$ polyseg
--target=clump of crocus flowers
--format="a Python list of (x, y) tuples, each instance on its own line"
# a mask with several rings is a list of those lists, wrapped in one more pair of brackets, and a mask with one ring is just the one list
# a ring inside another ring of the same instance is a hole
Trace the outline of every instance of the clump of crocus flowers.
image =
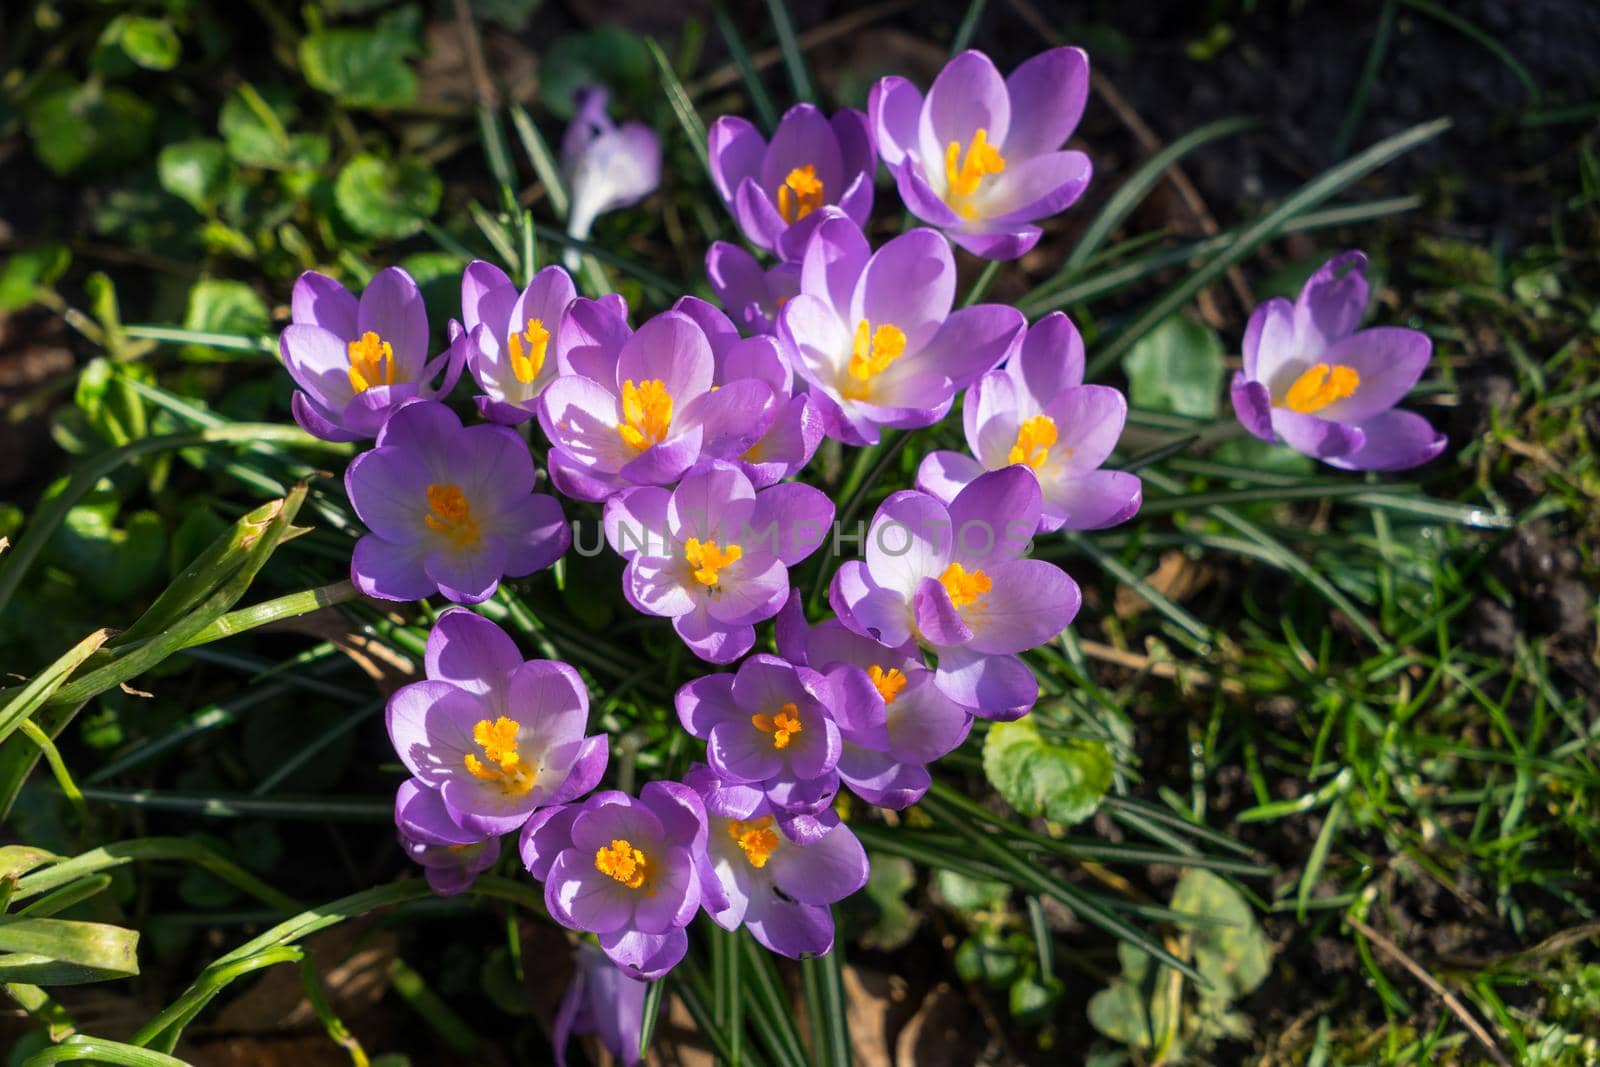
[[(1117, 525), (1140, 509), (1140, 478), (1109, 468), (1128, 410), (1115, 387), (1086, 383), (1083, 340), (1060, 312), (1032, 324), (1008, 304), (956, 304), (957, 248), (992, 261), (1019, 257), (1041, 238), (1038, 222), (1073, 203), (1090, 178), (1088, 157), (1063, 147), (1084, 109), (1089, 71), (1083, 52), (1061, 47), (1030, 59), (1005, 78), (977, 51), (953, 57), (925, 95), (903, 78), (885, 78), (872, 90), (870, 113), (791, 108), (769, 140), (749, 121), (726, 115), (712, 126), (708, 148), (716, 191), (756, 252), (720, 242), (706, 256), (707, 277), (724, 310), (689, 295), (634, 327), (621, 296), (582, 297), (562, 266), (520, 280), (481, 260), (464, 269), (460, 313), (435, 356), (418, 287), (397, 267), (378, 272), (359, 297), (317, 272), (300, 278), (279, 348), (295, 384), (293, 415), (307, 431), (330, 440), (376, 440), (345, 472), (347, 495), (368, 532), (353, 546), (351, 580), (372, 598), (476, 605), (556, 562), (572, 542), (564, 511), (544, 482), (598, 519), (624, 567), (623, 596), (640, 613), (665, 619), (699, 659), (729, 668), (684, 683), (674, 709), (704, 759), (630, 793), (601, 791), (611, 739), (589, 731), (589, 680), (569, 663), (525, 658), (505, 629), (462, 606), (438, 614), (426, 647), (425, 675), (388, 700), (388, 734), (409, 777), (396, 790), (395, 820), (403, 845), (439, 894), (461, 893), (499, 861), (508, 835), (555, 921), (576, 933), (578, 974), (556, 1024), (558, 1060), (573, 1032), (595, 1032), (623, 1062), (637, 1062), (645, 986), (682, 960), (698, 912), (792, 958), (831, 950), (832, 905), (866, 884), (868, 858), (841, 812), (841, 786), (870, 806), (907, 808), (931, 787), (930, 765), (962, 744), (977, 720), (1011, 721), (1032, 709), (1039, 686), (1023, 654), (1058, 637), (1080, 609), (1078, 585), (1059, 566), (1029, 557), (1036, 536)], [(1431, 460), (1445, 443), (1420, 416), (1394, 409), (1424, 371), (1431, 347), (1418, 330), (1358, 326), (1368, 300), (1364, 255), (1351, 251), (1317, 270), (1295, 301), (1268, 300), (1251, 317), (1231, 398), (1246, 430), (1347, 469), (1390, 470)], [(834, 617), (811, 619), (789, 571), (837, 538), (834, 501), (800, 480), (824, 436), (856, 447), (941, 422), (960, 399), (968, 453), (935, 450), (921, 458), (915, 484), (878, 504), (857, 558), (835, 568), (827, 597)], [(643, 125), (613, 126), (600, 91), (586, 93), (562, 150), (576, 237), (587, 237), (595, 215), (649, 196), (659, 177), (659, 142)], [(880, 160), (912, 215), (926, 222), (874, 247), (866, 235)], [(446, 400), (464, 368), (476, 383), (478, 422), (465, 424)], [(535, 422), (548, 446), (542, 476), (529, 443)], [(757, 650), (758, 628), (771, 620), (776, 654)]]

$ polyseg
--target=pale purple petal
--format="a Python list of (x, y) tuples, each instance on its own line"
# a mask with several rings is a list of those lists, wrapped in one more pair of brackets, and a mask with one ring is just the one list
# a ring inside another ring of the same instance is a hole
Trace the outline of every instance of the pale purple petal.
[(934, 682), (944, 694), (979, 717), (994, 721), (1012, 721), (1024, 715), (1033, 707), (1038, 695), (1038, 684), (1032, 673), (1021, 659), (1013, 655), (995, 655), (976, 652), (966, 649), (950, 649), (941, 654)]
[(391, 345), (398, 376), (401, 380), (412, 380), (418, 377), (428, 354), (428, 324), (422, 296), (411, 276), (400, 267), (390, 267), (378, 272), (367, 285), (358, 301), (357, 332), (375, 331)]
[(1076, 128), (1085, 107), (1089, 85), (1089, 59), (1080, 48), (1059, 47), (1036, 54), (1018, 66), (1006, 80), (1007, 92), (1012, 105), (1011, 122), (1003, 147), (1005, 156), (1024, 158), (1051, 151), (1061, 146)]
[(1441, 453), (1448, 443), (1446, 436), (1438, 433), (1426, 419), (1414, 413), (1400, 410), (1389, 410), (1362, 421), (1357, 427), (1364, 437), (1362, 445), (1351, 452), (1325, 460), (1331, 465), (1347, 469), (1383, 471), (1408, 469), (1428, 462)]
[(425, 670), (428, 678), (446, 681), (471, 692), (486, 694), (496, 690), (522, 666), (524, 658), (513, 640), (495, 623), (463, 608), (449, 608), (438, 616), (428, 637), (425, 655)]
[(916, 488), (947, 504), (970, 482), (984, 472), (984, 467), (976, 460), (966, 454), (940, 450), (927, 454), (919, 466), (915, 481)]

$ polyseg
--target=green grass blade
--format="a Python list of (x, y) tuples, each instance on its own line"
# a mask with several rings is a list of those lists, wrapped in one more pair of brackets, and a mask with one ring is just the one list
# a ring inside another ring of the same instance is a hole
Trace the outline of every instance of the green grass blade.
[(750, 53), (741, 33), (727, 12), (726, 5), (718, 0), (713, 6), (713, 16), (731, 57), (740, 73), (761, 127), (769, 136), (776, 127), (779, 117), (775, 106), (750, 58)]
[(42, 671), (0, 709), (0, 740), (6, 738), (26, 721), (55, 694), (82, 663), (104, 644), (113, 633), (111, 629), (102, 629), (90, 635)]
[(986, 8), (986, 0), (971, 0), (951, 42), (950, 53), (953, 56), (967, 49), (970, 44)]
[(646, 44), (655, 63), (662, 89), (709, 182), (712, 178), (712, 171), (708, 153), (707, 131), (688, 93), (659, 44), (652, 38), (646, 38)]
[(837, 941), (833, 950), (822, 957), (801, 961), (801, 966), (809, 1014), (812, 1022), (816, 1062), (831, 1067), (851, 1067), (853, 1060), (841, 966), (841, 954)]
[(56, 1064), (83, 1062), (117, 1065), (117, 1067), (192, 1067), (185, 1061), (163, 1053), (90, 1035), (77, 1034), (66, 1038), (59, 1044), (44, 1049), (23, 1061), (22, 1067), (49, 1067)]
[(814, 102), (815, 96), (802, 52), (795, 34), (794, 25), (785, 0), (767, 0), (767, 6), (796, 102)]

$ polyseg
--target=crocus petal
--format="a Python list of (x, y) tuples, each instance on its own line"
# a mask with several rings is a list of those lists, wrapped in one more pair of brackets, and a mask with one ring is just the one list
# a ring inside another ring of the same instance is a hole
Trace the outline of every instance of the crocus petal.
[(763, 190), (773, 197), (793, 169), (808, 166), (814, 167), (815, 177), (822, 182), (824, 199), (834, 202), (843, 190), (845, 176), (839, 143), (831, 124), (817, 106), (800, 102), (790, 107), (782, 117), (766, 150), (757, 180)]
[(823, 905), (839, 902), (865, 886), (869, 871), (867, 856), (859, 841), (846, 825), (839, 823), (815, 843), (801, 848), (780, 847), (773, 852), (769, 865), (774, 883), (792, 898), (804, 904)]
[(775, 528), (773, 541), (775, 553), (784, 566), (793, 567), (808, 557), (822, 545), (834, 516), (834, 504), (828, 496), (812, 486), (796, 483), (783, 483), (758, 493), (750, 524), (757, 532)]
[(694, 398), (683, 410), (677, 425), (699, 424), (701, 431), (701, 453), (706, 456), (734, 460), (748, 450), (766, 431), (777, 412), (774, 390), (768, 383), (751, 378), (741, 378)]
[(449, 441), (463, 429), (460, 420), (450, 408), (441, 403), (429, 401), (415, 401), (404, 405), (393, 413), (384, 424), (376, 442), (379, 447), (393, 446), (425, 456), (442, 457), (447, 454)]
[(1045, 407), (1045, 413), (1062, 429), (1052, 454), (1057, 450), (1066, 454), (1065, 468), (1075, 471), (1084, 471), (1096, 468), (1105, 462), (1119, 441), (1126, 421), (1127, 403), (1123, 393), (1114, 388), (1100, 385), (1082, 385), (1066, 390)]
[(434, 476), (416, 456), (396, 448), (377, 448), (356, 456), (346, 469), (345, 480), (347, 495), (363, 524), (380, 538), (397, 543), (410, 543), (425, 534), (426, 492)]
[(280, 333), (279, 350), (286, 368), (297, 385), (326, 410), (342, 410), (354, 394), (349, 375), (348, 343), (340, 336), (318, 325), (291, 324)]
[(1042, 532), (1052, 532), (1057, 529), (1084, 530), (1104, 529), (1126, 521), (1138, 512), (1142, 502), (1142, 483), (1136, 474), (1118, 471), (1097, 470), (1052, 481), (1044, 486), (1044, 508), (1041, 528)]
[(985, 470), (983, 466), (970, 456), (952, 451), (935, 451), (925, 456), (918, 469), (915, 481), (916, 488), (947, 504), (968, 484)]
[(531, 494), (522, 498), (501, 513), (502, 537), (506, 544), (505, 574), (510, 577), (523, 577), (552, 565), (571, 545), (572, 534), (559, 501), (549, 494)]
[(617, 354), (631, 332), (626, 321), (626, 309), (606, 300), (577, 298), (569, 305), (554, 339), (557, 365), (560, 374), (581, 376), (600, 382), (614, 385)]
[(350, 442), (363, 439), (364, 435), (340, 426), (334, 415), (303, 391), (296, 390), (291, 399), (291, 412), (298, 426), (310, 434), (321, 439), (336, 442)]
[(928, 345), (950, 313), (955, 291), (955, 265), (947, 242), (934, 231), (919, 228), (890, 240), (871, 257), (854, 291), (847, 320), (851, 325), (865, 319), (875, 328), (886, 323), (896, 326), (905, 336), (905, 352), (914, 354)]
[(856, 285), (872, 255), (871, 248), (860, 226), (836, 209), (824, 209), (824, 217), (805, 253), (801, 273), (801, 292), (819, 300), (840, 320), (847, 316)]
[(585, 377), (564, 375), (554, 380), (541, 396), (538, 409), (541, 427), (549, 440), (579, 466), (607, 474), (618, 472), (636, 456), (619, 435), (617, 428), (620, 418), (619, 404), (616, 396), (599, 383)]
[(719, 672), (694, 679), (680, 687), (675, 696), (675, 706), (681, 724), (693, 737), (706, 741), (712, 728), (720, 722), (738, 720), (743, 714), (732, 695), (733, 675)]
[(742, 230), (753, 245), (764, 250), (772, 251), (776, 249), (779, 236), (787, 226), (768, 194), (755, 178), (746, 177), (739, 185), (735, 192), (733, 212)]
[(967, 220), (952, 208), (930, 184), (913, 161), (907, 160), (896, 166), (891, 166), (890, 170), (900, 197), (912, 214), (924, 221), (949, 232), (966, 225)]
[(575, 848), (561, 852), (551, 867), (546, 884), (546, 898), (551, 917), (570, 928), (603, 934), (622, 930), (634, 915), (634, 891), (595, 869), (593, 858), (583, 855)]
[(429, 634), (425, 654), (425, 670), (428, 678), (446, 681), (471, 692), (486, 694), (494, 690), (498, 683), (509, 678), (523, 664), (523, 657), (512, 639), (496, 624), (466, 609), (451, 608), (440, 614)]
[(667, 512), (670, 494), (667, 490), (657, 487), (643, 487), (619, 493), (606, 502), (603, 522), (606, 539), (611, 548), (626, 560), (632, 560), (637, 554), (670, 556), (673, 550), (669, 545), (667, 530)]
[(548, 469), (552, 484), (562, 495), (572, 499), (593, 502), (603, 502), (617, 492), (627, 487), (617, 475), (599, 472), (586, 467), (558, 448), (551, 448), (548, 460)]
[(505, 541), (497, 535), (486, 535), (470, 550), (450, 548), (432, 551), (423, 558), (424, 571), (437, 585), (440, 593), (454, 602), (462, 604), (480, 603), (492, 596), (505, 572), (508, 553)]
[(994, 223), (976, 231), (949, 231), (950, 239), (960, 247), (981, 258), (999, 261), (1014, 260), (1024, 255), (1034, 247), (1042, 235), (1042, 229), (1030, 224), (1005, 223)]
[[(923, 578), (941, 575), (951, 559), (951, 530), (948, 509), (926, 494), (910, 491), (892, 494), (880, 506), (869, 529), (863, 557), (872, 583), (898, 594), (909, 602)], [(906, 639), (902, 634), (897, 638), (886, 636), (879, 639), (897, 645)]]
[(480, 310), (480, 302), (490, 293), (497, 292), (514, 291), (514, 285), (505, 272), (493, 264), (482, 260), (473, 260), (463, 271), (461, 287), (461, 303), (463, 323), (469, 333), (485, 320)]
[(713, 768), (723, 777), (742, 782), (762, 782), (779, 774), (783, 768), (783, 755), (774, 747), (770, 736), (754, 728), (746, 715), (743, 721), (732, 719), (716, 723), (708, 734), (707, 755)]
[(1012, 375), (1041, 408), (1051, 399), (1067, 388), (1083, 383), (1085, 364), (1084, 345), (1079, 331), (1065, 314), (1055, 310), (1030, 326), (1020, 347), (1007, 366), (1007, 372)]
[(923, 95), (915, 85), (903, 77), (887, 75), (873, 86), (869, 96), (869, 122), (876, 141), (879, 154), (888, 166), (895, 167), (901, 164), (907, 154), (918, 151), (919, 124), (923, 103)]
[(679, 782), (660, 780), (646, 783), (640, 790), (639, 801), (660, 820), (667, 838), (693, 850), (703, 849), (707, 832), (705, 807), (700, 797), (691, 787)]
[(624, 573), (623, 590), (631, 605), (641, 613), (674, 618), (692, 613), (698, 609), (699, 603), (687, 585), (688, 579), (681, 561), (672, 557), (648, 556), (641, 553), (628, 563)]
[(1274, 407), (1271, 412), (1272, 428), (1285, 444), (1305, 455), (1320, 459), (1346, 455), (1361, 448), (1365, 435), (1357, 428), (1311, 415), (1296, 413), (1284, 408)]
[(1360, 423), (1392, 408), (1415, 386), (1425, 370), (1432, 354), (1431, 339), (1421, 331), (1399, 327), (1377, 327), (1361, 331), (1344, 338), (1325, 351), (1319, 362), (1352, 368), (1360, 377), (1359, 384), (1351, 395), (1329, 405), (1317, 413), (1322, 417), (1342, 422)]
[(609, 758), (609, 735), (599, 734), (584, 738), (580, 744), (579, 752), (571, 767), (565, 780), (548, 799), (551, 804), (567, 804), (588, 793), (598, 785), (604, 774)]
[(1369, 284), (1364, 274), (1368, 261), (1364, 253), (1352, 250), (1339, 254), (1322, 265), (1305, 283), (1296, 302), (1297, 332), (1306, 337), (1306, 343), (1320, 349), (1330, 346), (1353, 332), (1359, 323), (1369, 299)]
[(1363, 434), (1363, 443), (1354, 451), (1326, 459), (1330, 465), (1346, 469), (1384, 471), (1407, 469), (1429, 462), (1443, 451), (1448, 442), (1445, 435), (1438, 433), (1426, 419), (1414, 413), (1400, 410), (1389, 410), (1362, 421), (1356, 428)]
[(980, 475), (953, 499), (948, 509), (952, 541), (951, 559), (969, 568), (990, 568), (1000, 562), (1013, 559), (1024, 552), (1036, 528), (1041, 508), (1041, 490), (1030, 469), (1022, 465), (1014, 465)]
[[(1306, 353), (1302, 353), (1296, 337), (1295, 306), (1286, 299), (1276, 296), (1257, 306), (1248, 320), (1241, 348), (1244, 378), (1267, 385), (1269, 393), (1277, 386), (1276, 381), (1285, 366), (1299, 362)], [(1289, 383), (1285, 381), (1281, 387), (1286, 389)]]
[(519, 854), (524, 866), (536, 880), (543, 881), (548, 877), (550, 867), (561, 852), (571, 847), (571, 828), (583, 808), (571, 805), (558, 805), (539, 809), (531, 816), (519, 835)]
[(1230, 396), (1238, 421), (1252, 435), (1264, 441), (1275, 442), (1276, 436), (1273, 426), (1273, 414), (1270, 394), (1266, 386), (1260, 382), (1248, 379), (1243, 371), (1234, 375), (1230, 387)]
[(599, 935), (600, 945), (610, 959), (634, 977), (645, 980), (655, 980), (664, 976), (682, 960), (687, 950), (687, 936), (683, 928), (675, 928), (659, 934), (646, 934), (634, 931), (621, 931)]
[(924, 766), (897, 761), (890, 755), (846, 744), (838, 766), (839, 775), (849, 788), (869, 804), (894, 810), (902, 810), (919, 801), (931, 785), (931, 777)]
[(455, 777), (465, 775), (461, 757), (477, 749), (471, 738), (471, 724), (484, 716), (486, 706), (478, 696), (442, 681), (424, 680), (399, 687), (386, 703), (385, 722), (392, 746), (405, 768), (427, 788), (438, 789)]
[(992, 186), (982, 192), (979, 204), (986, 217), (986, 225), (1003, 226), (1034, 221), (1057, 214), (1079, 199), (1092, 178), (1092, 164), (1088, 156), (1079, 151), (1060, 151), (1026, 158), (993, 179)]
[(955, 142), (965, 152), (977, 129), (985, 129), (990, 145), (1005, 145), (1011, 121), (1011, 104), (1004, 81), (988, 56), (975, 50), (967, 50), (952, 58), (941, 71), (930, 88), (921, 117), (919, 140), (923, 166), (929, 168), (943, 164), (947, 146)]
[(693, 319), (681, 312), (667, 311), (648, 319), (622, 346), (617, 359), (616, 384), (619, 389), (624, 381), (631, 380), (637, 383), (653, 379), (661, 381), (676, 404), (680, 405), (709, 390), (713, 382), (714, 363), (710, 346), (705, 336)]
[(972, 629), (973, 635), (966, 645), (974, 651), (1005, 654), (1021, 652), (1051, 641), (1069, 624), (1078, 611), (1081, 597), (1077, 584), (1060, 568), (1043, 560), (1015, 559), (992, 567), (988, 572), (994, 591), (963, 610), (962, 617)]
[(924, 670), (914, 671), (907, 686), (886, 709), (886, 731), (889, 753), (897, 759), (909, 763), (929, 763), (952, 751), (964, 741), (971, 727), (970, 714), (937, 687), (935, 673)]
[(986, 654), (965, 649), (950, 649), (941, 653), (934, 681), (940, 691), (978, 717), (994, 721), (1012, 721), (1024, 715), (1033, 707), (1038, 695), (1037, 679), (1018, 656)]
[(343, 339), (354, 339), (357, 335), (357, 299), (333, 278), (315, 271), (306, 271), (297, 278), (292, 291), (291, 308), (293, 323), (318, 326)]
[(427, 543), (421, 541), (403, 544), (385, 541), (370, 534), (359, 539), (353, 551), (351, 566), (351, 580), (364, 595), (384, 600), (403, 601), (422, 600), (438, 591), (437, 583), (427, 575), (424, 562), (429, 550)]
[(655, 856), (649, 893), (641, 895), (635, 906), (633, 924), (640, 933), (657, 934), (686, 925), (700, 908), (699, 879), (692, 852), (686, 847), (668, 848), (663, 855)]
[(949, 378), (957, 389), (965, 388), (1008, 356), (1022, 337), (1026, 322), (1020, 311), (1005, 305), (986, 304), (957, 309), (945, 320), (919, 359), (920, 364)]
[(937, 578), (929, 577), (922, 580), (914, 596), (914, 614), (918, 637), (936, 649), (965, 645), (973, 636), (973, 631), (963, 619), (944, 586)]
[(753, 647), (755, 638), (754, 627), (748, 624), (734, 624), (724, 623), (712, 617), (702, 606), (695, 611), (675, 617), (673, 621), (674, 629), (696, 655), (710, 663), (724, 664), (736, 661)]
[(1035, 55), (1019, 65), (1006, 80), (1007, 95), (1012, 103), (1011, 123), (1003, 146), (1005, 156), (1025, 158), (1054, 150), (1064, 143), (1078, 124), (1085, 106), (1089, 85), (1089, 59), (1080, 48), (1058, 47)]
[(1010, 451), (1017, 441), (1019, 428), (1026, 419), (1043, 411), (1033, 411), (1033, 401), (1008, 370), (986, 372), (969, 389), (963, 404), (963, 428), (969, 447), (982, 466), (989, 469), (997, 469), (1011, 465)]
[(413, 778), (402, 783), (397, 791), (395, 803), (395, 820), (397, 828), (407, 838), (421, 843), (446, 847), (468, 845), (483, 840), (480, 836), (461, 829), (451, 818), (437, 790), (429, 788)]
[(390, 267), (376, 273), (363, 291), (358, 305), (357, 328), (359, 333), (374, 331), (391, 345), (395, 362), (405, 379), (414, 379), (419, 375), (428, 351), (428, 326), (425, 308), (420, 291), (411, 276), (400, 267)]
[(748, 120), (738, 116), (723, 115), (713, 123), (708, 133), (708, 152), (711, 163), (711, 174), (719, 194), (727, 206), (732, 209), (736, 190), (745, 178), (758, 179), (763, 158), (766, 152), (766, 142), (755, 126)]

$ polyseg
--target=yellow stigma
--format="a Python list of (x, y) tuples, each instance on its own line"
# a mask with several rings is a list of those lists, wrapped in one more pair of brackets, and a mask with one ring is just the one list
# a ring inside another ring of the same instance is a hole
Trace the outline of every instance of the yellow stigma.
[(848, 371), (849, 379), (841, 392), (849, 399), (865, 399), (870, 393), (872, 380), (905, 352), (906, 338), (904, 332), (892, 324), (881, 324), (874, 331), (868, 319), (862, 319), (856, 328)]
[(773, 816), (764, 816), (757, 819), (745, 821), (730, 820), (727, 825), (727, 832), (743, 852), (751, 866), (760, 869), (766, 865), (772, 852), (779, 846), (780, 840), (777, 832), (772, 829)]
[(429, 513), (423, 517), (428, 527), (441, 534), (458, 548), (470, 547), (477, 544), (480, 538), (480, 530), (464, 494), (456, 484), (435, 484), (428, 485), (427, 496)]
[(665, 438), (669, 432), (673, 410), (673, 400), (662, 380), (650, 379), (637, 383), (630, 379), (624, 382), (622, 396), (624, 422), (617, 425), (618, 433), (626, 444), (637, 451), (642, 452)]
[(595, 856), (595, 868), (630, 889), (637, 890), (644, 886), (649, 874), (649, 865), (645, 853), (634, 847), (627, 839), (613, 839), (609, 846), (598, 849)]
[(1298, 377), (1286, 393), (1284, 404), (1292, 411), (1304, 414), (1314, 413), (1337, 401), (1351, 396), (1361, 383), (1359, 373), (1350, 366), (1318, 363)]
[(466, 754), (463, 761), (466, 768), (472, 775), (485, 781), (499, 783), (505, 796), (522, 796), (533, 787), (537, 773), (537, 767), (524, 762), (520, 756), (517, 743), (519, 725), (509, 718), (502, 716), (494, 720), (482, 719), (473, 727), (473, 740), (482, 749), (484, 759), (472, 753)]
[(517, 380), (525, 385), (537, 377), (545, 362), (550, 335), (539, 318), (530, 317), (526, 323), (526, 327), (521, 333), (513, 332), (508, 339), (508, 352), (512, 371)]
[(990, 592), (992, 585), (991, 579), (980, 568), (969, 572), (959, 563), (951, 563), (942, 574), (939, 580), (946, 590), (953, 604), (958, 608), (968, 606)]
[(1015, 445), (1009, 451), (1008, 464), (1025, 464), (1036, 471), (1047, 459), (1050, 448), (1057, 442), (1058, 436), (1056, 425), (1050, 417), (1041, 414), (1031, 417), (1020, 426)]
[(973, 207), (963, 202), (976, 193), (983, 177), (1004, 172), (1006, 161), (997, 149), (987, 143), (987, 129), (979, 128), (974, 134), (963, 158), (961, 146), (956, 140), (949, 143), (946, 150), (946, 177), (949, 190), (947, 198), (958, 213), (969, 219), (974, 215)]
[(701, 541), (695, 538), (689, 538), (684, 545), (686, 559), (696, 581), (707, 587), (717, 587), (720, 583), (720, 570), (739, 560), (742, 556), (742, 547), (734, 543), (720, 549), (715, 540)]
[(359, 339), (348, 343), (349, 379), (355, 392), (360, 393), (373, 386), (394, 384), (396, 376), (396, 367), (391, 343), (384, 341), (375, 331), (365, 331)]
[(794, 736), (803, 731), (796, 704), (791, 702), (783, 704), (776, 714), (756, 714), (751, 717), (752, 724), (760, 731), (772, 735), (774, 749), (786, 748)]
[(778, 210), (785, 222), (791, 225), (824, 205), (824, 183), (816, 177), (815, 167), (811, 163), (791, 170), (777, 191)]
[(900, 693), (908, 685), (908, 679), (900, 669), (892, 668), (887, 671), (875, 664), (868, 667), (868, 676), (886, 704), (893, 704)]

